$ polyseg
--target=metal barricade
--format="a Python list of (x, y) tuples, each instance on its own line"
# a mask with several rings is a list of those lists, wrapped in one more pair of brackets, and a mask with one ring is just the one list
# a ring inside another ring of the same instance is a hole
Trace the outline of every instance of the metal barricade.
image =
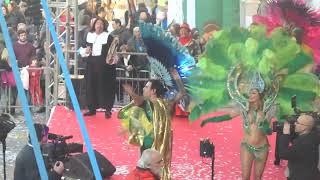
[[(117, 68), (116, 71), (117, 75), (116, 76), (116, 93), (114, 107), (121, 107), (130, 103), (131, 99), (129, 95), (124, 92), (122, 85), (125, 84), (129, 84), (133, 87), (135, 92), (139, 95), (142, 95), (143, 91), (143, 88), (150, 77), (149, 71), (145, 70), (134, 70), (130, 72), (126, 70), (121, 68)], [(16, 87), (11, 87), (1, 83), (0, 90), (0, 111), (4, 112), (9, 113), (11, 109), (22, 108), (18, 101), (18, 98), (16, 97), (17, 102), (13, 102), (12, 95), (16, 95), (17, 97), (17, 92)], [(46, 99), (50, 99), (55, 98), (46, 91), (53, 91), (52, 84), (49, 84), (49, 88), (45, 89), (46, 93), (44, 101), (43, 107), (49, 109), (55, 104), (48, 103)], [(34, 68), (36, 67), (29, 67), (28, 69), (42, 69), (44, 74), (54, 71), (54, 69), (50, 67)], [(140, 56), (146, 56), (146, 53), (122, 52), (116, 52), (120, 55), (126, 54)], [(59, 94), (66, 93), (63, 91), (58, 89), (59, 93), (56, 98), (59, 100)], [(28, 106), (31, 108), (37, 108), (42, 106), (35, 106), (31, 104)], [(6, 71), (0, 69), (0, 73)], [(61, 87), (65, 86), (64, 82)], [(0, 83), (2, 82), (0, 76)], [(53, 76), (49, 78), (54, 78)], [(27, 95), (29, 93), (26, 91)]]
[(120, 107), (130, 103), (131, 99), (129, 95), (125, 92), (124, 91), (122, 87), (123, 84), (130, 84), (134, 89), (135, 93), (139, 94), (137, 95), (142, 95), (144, 86), (149, 79), (150, 75), (149, 71), (145, 70), (141, 70), (137, 71), (129, 72), (124, 69), (120, 68), (115, 69), (117, 73), (116, 82), (116, 96), (114, 106), (116, 107)]
[[(143, 88), (147, 82), (150, 78), (150, 72), (146, 70), (136, 70), (130, 71), (130, 72), (122, 68), (117, 68), (116, 71), (116, 93), (114, 107), (121, 107), (130, 103), (131, 99), (131, 97), (125, 92), (124, 91), (122, 85), (125, 84), (130, 84), (134, 89), (135, 93), (139, 94), (137, 95), (142, 95), (143, 91)], [(142, 52), (144, 53), (134, 52), (117, 52), (117, 55), (129, 55), (142, 56), (146, 56), (149, 54)]]
[[(22, 108), (22, 107), (19, 103), (18, 97), (18, 93), (16, 87), (9, 84), (2, 79), (3, 76), (0, 76), (0, 110), (2, 112), (11, 114), (15, 111), (14, 109), (18, 108)], [(39, 67), (41, 68), (35, 67), (29, 67), (28, 70), (44, 70), (49, 69), (47, 70), (52, 70), (51, 68)], [(42, 105), (35, 106), (31, 104), (29, 106), (30, 108), (39, 107), (46, 107), (45, 100)], [(26, 91), (27, 98), (30, 104), (30, 101), (31, 103), (30, 96), (28, 90), (24, 90)], [(0, 75), (3, 73), (7, 72), (6, 70), (2, 69), (0, 69)]]

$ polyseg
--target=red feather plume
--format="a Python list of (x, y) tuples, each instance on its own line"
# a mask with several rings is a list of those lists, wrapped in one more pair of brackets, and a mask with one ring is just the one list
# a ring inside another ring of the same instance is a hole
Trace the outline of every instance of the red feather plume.
[(253, 16), (253, 22), (266, 25), (269, 33), (275, 28), (280, 27), (285, 27), (290, 33), (294, 34), (296, 29), (303, 30), (299, 41), (297, 37), (296, 37), (298, 41), (309, 46), (313, 51), (314, 59), (316, 64), (320, 64), (320, 11), (307, 6), (303, 0), (266, 0), (261, 2), (258, 11), (258, 15)]

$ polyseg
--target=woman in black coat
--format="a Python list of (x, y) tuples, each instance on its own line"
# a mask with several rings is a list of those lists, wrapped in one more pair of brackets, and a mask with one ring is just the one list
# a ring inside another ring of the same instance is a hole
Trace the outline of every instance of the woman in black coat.
[(109, 48), (112, 42), (113, 38), (107, 31), (108, 23), (104, 20), (100, 18), (96, 18), (92, 26), (91, 31), (87, 34), (86, 41), (86, 47), (80, 48), (80, 53), (82, 57), (86, 57), (87, 62), (85, 80), (86, 78), (86, 89), (87, 105), (89, 111), (84, 114), (84, 116), (92, 116), (96, 114), (96, 109), (101, 108), (106, 109), (105, 115), (106, 119), (111, 117), (111, 111), (114, 103), (115, 95), (116, 73), (116, 68), (114, 64), (107, 64), (106, 59)]

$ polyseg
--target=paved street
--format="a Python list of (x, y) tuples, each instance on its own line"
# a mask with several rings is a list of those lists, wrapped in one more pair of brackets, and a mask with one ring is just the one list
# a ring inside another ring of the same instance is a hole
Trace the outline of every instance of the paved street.
[[(28, 139), (28, 129), (25, 123), (23, 112), (19, 111), (14, 117), (15, 117), (16, 127), (9, 133), (7, 138), (6, 140), (7, 144), (6, 157), (6, 162), (7, 180), (13, 180), (13, 175), (15, 159), (17, 154), (20, 150), (26, 143)], [(34, 114), (33, 115), (33, 120), (36, 122), (40, 122), (44, 123), (45, 119), (45, 113), (38, 114), (36, 113)], [(0, 171), (0, 179), (3, 179), (3, 160), (2, 145), (0, 145), (1, 150), (0, 157), (1, 164)]]

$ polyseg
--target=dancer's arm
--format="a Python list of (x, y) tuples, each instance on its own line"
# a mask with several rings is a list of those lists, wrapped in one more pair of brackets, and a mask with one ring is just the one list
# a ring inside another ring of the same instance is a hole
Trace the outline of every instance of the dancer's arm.
[(217, 112), (226, 112), (226, 114), (230, 115), (231, 119), (232, 118), (239, 116), (241, 114), (241, 110), (238, 106), (234, 105), (236, 106), (231, 105), (231, 106), (226, 107), (218, 109)]
[(140, 96), (136, 94), (133, 90), (132, 86), (128, 84), (124, 84), (122, 85), (123, 87), (125, 92), (129, 93), (127, 94), (131, 96), (135, 105), (139, 106), (143, 104), (144, 100), (143, 96)]
[(279, 105), (277, 104), (272, 104), (268, 111), (266, 112), (265, 113), (264, 118), (260, 120), (263, 120), (259, 122), (259, 127), (262, 131), (263, 132), (267, 135), (271, 135), (272, 133), (272, 129), (270, 125), (272, 120), (274, 119), (276, 120), (278, 118), (279, 114)]
[(171, 74), (176, 83), (176, 84), (178, 88), (178, 92), (174, 99), (170, 102), (170, 107), (172, 107), (178, 102), (186, 95), (186, 91), (184, 87), (184, 85), (178, 73), (175, 69), (172, 69), (171, 72)]
[(233, 118), (228, 114), (225, 115), (219, 116), (218, 116), (207, 119), (202, 121), (200, 125), (202, 127), (206, 125), (207, 123), (214, 122), (220, 122), (230, 120)]
[(220, 122), (230, 120), (240, 115), (241, 111), (239, 106), (235, 104), (231, 104), (226, 107), (216, 110), (216, 112), (225, 112), (225, 114), (220, 116), (215, 116), (211, 117), (209, 116), (204, 120), (201, 122), (200, 126), (202, 127), (206, 125), (207, 123), (216, 122)]

